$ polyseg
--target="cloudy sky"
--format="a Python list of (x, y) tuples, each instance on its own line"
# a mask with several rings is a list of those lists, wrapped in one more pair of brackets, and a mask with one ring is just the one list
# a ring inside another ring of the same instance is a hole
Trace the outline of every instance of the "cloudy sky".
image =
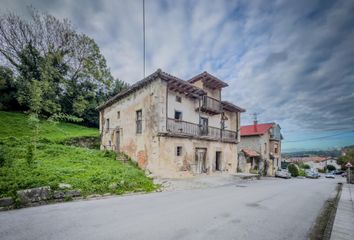
[[(242, 117), (242, 124), (252, 123), (252, 113), (256, 112), (260, 122), (278, 122), (281, 126), (284, 137), (283, 150), (322, 149), (354, 144), (354, 1), (346, 0), (340, 1), (326, 0), (268, 1), (220, 1), (146, 0), (146, 22), (147, 74), (159, 68), (185, 80), (203, 71), (208, 71), (231, 85), (224, 90), (223, 97), (248, 110)], [(9, 10), (24, 16), (28, 15), (26, 6), (31, 5), (41, 11), (45, 11), (59, 18), (68, 18), (78, 31), (86, 34), (95, 39), (102, 51), (114, 76), (130, 83), (140, 80), (143, 76), (142, 65), (142, 0), (73, 1), (69, 0), (56, 1), (36, 0), (0, 0), (2, 13)]]

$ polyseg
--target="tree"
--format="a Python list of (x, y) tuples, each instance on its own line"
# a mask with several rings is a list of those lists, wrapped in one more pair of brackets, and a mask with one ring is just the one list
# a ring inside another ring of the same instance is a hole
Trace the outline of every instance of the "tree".
[(332, 165), (327, 165), (326, 167), (328, 171), (332, 171), (336, 170), (336, 167)]
[(343, 167), (341, 168), (345, 168), (345, 166), (344, 165), (349, 162), (354, 166), (354, 149), (348, 149), (346, 152), (345, 156), (342, 156), (337, 159), (337, 163)]
[(311, 168), (310, 165), (302, 163), (301, 165), (300, 163), (300, 168), (305, 169), (310, 169)]
[(0, 16), (0, 61), (10, 67), (16, 82), (16, 98), (23, 108), (42, 116), (48, 116), (61, 113), (83, 118), (86, 124), (93, 125), (98, 125), (98, 114), (95, 108), (113, 94), (112, 89), (120, 91), (128, 85), (120, 80), (114, 80), (107, 66), (106, 61), (95, 41), (84, 34), (77, 33), (67, 19), (59, 20), (48, 14), (42, 14), (32, 8), (30, 12), (31, 20), (25, 20), (14, 14), (10, 13)]
[(16, 98), (17, 92), (17, 90), (14, 76), (12, 70), (6, 67), (2, 66), (0, 66), (0, 97), (1, 95), (0, 102), (0, 110), (20, 110), (20, 107), (18, 102)]
[(291, 174), (292, 177), (296, 177), (299, 176), (299, 167), (295, 164), (292, 163), (288, 165), (288, 170)]

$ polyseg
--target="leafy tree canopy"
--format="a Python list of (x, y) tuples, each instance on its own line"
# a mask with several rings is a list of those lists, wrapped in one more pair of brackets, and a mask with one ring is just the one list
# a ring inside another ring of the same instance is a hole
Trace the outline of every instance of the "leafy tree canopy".
[(346, 153), (345, 156), (342, 156), (338, 158), (337, 163), (343, 167), (345, 168), (344, 165), (349, 162), (354, 166), (354, 149), (348, 149), (347, 151), (346, 149)]
[(76, 32), (68, 19), (60, 20), (49, 14), (39, 12), (34, 9), (29, 9), (31, 18), (26, 20), (12, 13), (5, 14), (0, 17), (0, 62), (3, 66), (0, 70), (0, 91), (10, 89), (15, 90), (10, 93), (10, 100), (0, 101), (0, 108), (6, 108), (13, 101), (24, 109), (43, 116), (50, 116), (54, 114), (65, 114), (83, 118), (87, 125), (98, 125), (98, 114), (95, 109), (100, 104), (108, 98), (127, 87), (128, 85), (122, 81), (113, 78), (107, 65), (104, 57), (95, 41), (84, 34)]

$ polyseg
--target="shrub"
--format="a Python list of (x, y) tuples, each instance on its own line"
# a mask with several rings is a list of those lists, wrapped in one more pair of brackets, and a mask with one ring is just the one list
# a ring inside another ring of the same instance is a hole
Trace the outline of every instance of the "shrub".
[(6, 161), (6, 153), (4, 148), (1, 144), (0, 147), (0, 167), (4, 166)]
[(306, 169), (310, 169), (311, 168), (310, 165), (306, 164), (302, 164), (301, 167), (301, 168)]
[(299, 176), (301, 176), (305, 177), (306, 175), (305, 170), (302, 168), (300, 168), (299, 171)]
[(332, 165), (328, 165), (325, 167), (329, 170), (327, 171), (333, 171), (337, 169)]
[(325, 168), (321, 169), (323, 168), (319, 168), (318, 171), (320, 173), (325, 173), (326, 172)]
[(299, 176), (299, 167), (295, 164), (292, 163), (288, 165), (288, 170), (291, 174), (294, 178), (295, 177)]
[(35, 148), (33, 144), (29, 144), (27, 147), (26, 156), (25, 156), (27, 164), (29, 165), (27, 166), (32, 166), (34, 162), (34, 148)]

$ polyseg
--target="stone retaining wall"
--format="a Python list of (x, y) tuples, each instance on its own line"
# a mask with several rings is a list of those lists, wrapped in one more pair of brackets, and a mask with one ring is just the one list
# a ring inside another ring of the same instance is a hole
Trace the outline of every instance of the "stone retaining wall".
[(72, 187), (68, 184), (59, 184), (59, 190), (53, 190), (48, 186), (41, 187), (22, 190), (16, 191), (16, 196), (12, 198), (8, 197), (0, 198), (0, 210), (6, 210), (21, 207), (36, 206), (50, 203), (51, 202), (58, 202), (70, 200), (81, 197), (81, 193), (80, 190), (69, 189)]

